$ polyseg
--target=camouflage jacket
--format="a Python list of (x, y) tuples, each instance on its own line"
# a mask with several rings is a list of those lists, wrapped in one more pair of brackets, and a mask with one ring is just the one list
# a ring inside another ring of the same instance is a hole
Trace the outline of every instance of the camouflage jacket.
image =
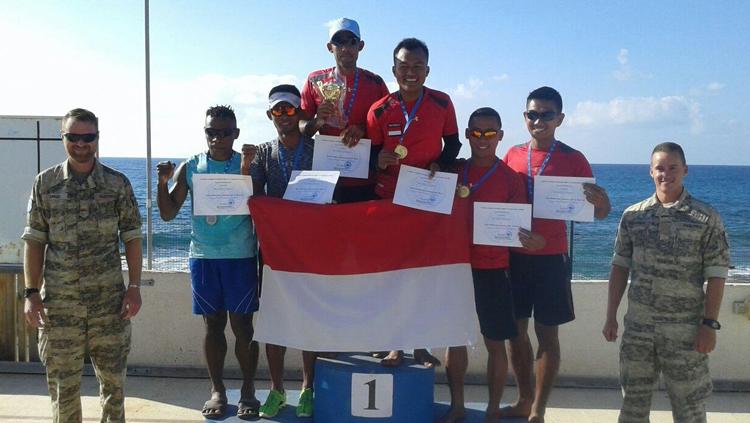
[(719, 215), (711, 206), (690, 196), (685, 188), (677, 202), (666, 208), (658, 200), (655, 194), (650, 198), (628, 207), (623, 213), (617, 233), (612, 264), (630, 269), (631, 282), (628, 297), (629, 304), (626, 319), (650, 319), (655, 322), (675, 322), (692, 323), (703, 314), (704, 304), (703, 284), (706, 279), (714, 277), (727, 278), (730, 257), (729, 246), (723, 224)]
[(42, 172), (36, 177), (29, 200), (27, 222), (22, 239), (36, 241), (46, 245), (42, 294), (45, 304), (57, 303), (91, 304), (107, 298), (118, 298), (124, 289), (118, 240), (125, 242), (142, 237), (140, 216), (135, 196), (129, 181), (122, 173), (103, 165), (97, 160), (93, 170), (84, 180), (79, 181), (75, 178), (66, 161)]

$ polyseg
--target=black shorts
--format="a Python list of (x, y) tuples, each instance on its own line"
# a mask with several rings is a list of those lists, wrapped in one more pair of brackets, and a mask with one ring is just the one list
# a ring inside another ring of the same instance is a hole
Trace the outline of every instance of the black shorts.
[(475, 297), (475, 304), (480, 326), (480, 331), (485, 338), (497, 341), (501, 341), (515, 337), (517, 333), (511, 288), (506, 269), (472, 269), (473, 282)]
[(536, 322), (550, 326), (560, 325), (575, 320), (570, 275), (570, 261), (567, 254), (549, 255), (529, 255), (511, 252), (510, 257), (510, 275), (516, 318), (520, 319), (529, 318), (533, 315)]
[(339, 184), (335, 187), (333, 199), (336, 203), (341, 204), (366, 201), (378, 199), (374, 191), (374, 184), (370, 185), (344, 186)]

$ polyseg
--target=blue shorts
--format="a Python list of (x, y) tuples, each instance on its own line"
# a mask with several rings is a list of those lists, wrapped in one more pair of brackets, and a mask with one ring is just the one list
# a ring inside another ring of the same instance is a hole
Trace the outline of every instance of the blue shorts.
[(193, 313), (199, 315), (207, 315), (227, 311), (233, 313), (248, 314), (258, 310), (257, 279), (257, 265), (255, 257), (238, 259), (212, 259), (190, 258), (189, 263), (193, 297)]
[(532, 311), (536, 322), (549, 326), (561, 325), (575, 319), (570, 276), (570, 261), (567, 254), (549, 255), (529, 255), (511, 252), (510, 257), (510, 272), (514, 309), (517, 319), (524, 319), (532, 317)]

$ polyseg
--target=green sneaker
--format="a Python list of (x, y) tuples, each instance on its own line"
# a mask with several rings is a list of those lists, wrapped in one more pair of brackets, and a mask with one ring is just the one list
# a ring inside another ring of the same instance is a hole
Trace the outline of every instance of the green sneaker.
[(301, 392), (298, 405), (296, 409), (296, 417), (312, 417), (313, 413), (313, 390), (310, 388), (306, 388)]
[(264, 404), (260, 407), (259, 412), (260, 417), (273, 417), (277, 415), (280, 410), (286, 403), (286, 394), (275, 390), (271, 390)]

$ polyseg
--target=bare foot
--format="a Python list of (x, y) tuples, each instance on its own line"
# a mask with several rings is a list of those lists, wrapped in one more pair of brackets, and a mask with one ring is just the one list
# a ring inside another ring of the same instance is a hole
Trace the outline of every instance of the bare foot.
[(403, 351), (399, 350), (397, 351), (391, 351), (381, 360), (380, 364), (385, 367), (396, 367), (400, 366), (403, 360)]
[(544, 423), (544, 416), (542, 415), (530, 415), (528, 419), (528, 422), (531, 423)]
[(428, 368), (438, 367), (442, 364), (438, 359), (431, 354), (428, 350), (424, 349), (415, 349), (413, 354), (415, 362), (424, 366)]
[(440, 418), (439, 423), (457, 423), (463, 421), (465, 418), (465, 407), (451, 407), (445, 415)]
[(531, 412), (531, 401), (527, 401), (520, 398), (517, 402), (509, 406), (501, 407), (499, 410), (499, 417), (528, 417)]
[(495, 423), (499, 422), (501, 418), (500, 409), (492, 409), (494, 410), (487, 409), (485, 413), (485, 417), (484, 422), (487, 423)]

